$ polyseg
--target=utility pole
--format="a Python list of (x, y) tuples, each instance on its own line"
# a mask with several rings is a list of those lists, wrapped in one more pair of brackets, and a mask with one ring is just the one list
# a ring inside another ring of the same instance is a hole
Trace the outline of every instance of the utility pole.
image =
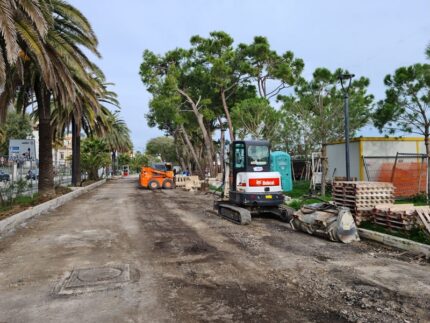
[(338, 78), (341, 84), (342, 89), (344, 96), (344, 117), (345, 139), (345, 152), (346, 174), (346, 181), (350, 181), (351, 177), (350, 176), (350, 164), (349, 141), (349, 90), (352, 82), (352, 78), (356, 75), (353, 74), (345, 73), (338, 76)]

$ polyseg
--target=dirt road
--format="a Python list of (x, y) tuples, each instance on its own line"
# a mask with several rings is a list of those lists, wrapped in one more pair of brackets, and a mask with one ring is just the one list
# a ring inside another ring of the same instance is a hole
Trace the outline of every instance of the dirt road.
[(351, 245), (342, 245), (292, 231), (289, 226), (274, 219), (254, 219), (251, 225), (241, 227), (221, 219), (204, 210), (211, 208), (213, 197), (198, 193), (189, 193), (178, 190), (154, 192), (137, 189), (135, 179), (112, 181), (86, 196), (81, 197), (50, 214), (34, 221), (14, 235), (0, 240), (0, 322), (193, 322), (204, 321), (227, 322), (430, 322), (430, 264), (399, 252), (362, 242)]

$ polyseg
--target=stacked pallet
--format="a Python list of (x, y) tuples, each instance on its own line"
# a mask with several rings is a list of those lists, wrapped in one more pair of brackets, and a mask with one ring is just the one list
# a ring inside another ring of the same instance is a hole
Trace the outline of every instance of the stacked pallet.
[(373, 211), (373, 221), (374, 223), (391, 229), (408, 231), (416, 227), (420, 227), (427, 231), (430, 235), (430, 206), (415, 206), (412, 204), (402, 204), (398, 205), (386, 204), (384, 205), (377, 205)]
[(394, 204), (394, 187), (392, 183), (371, 182), (349, 181), (339, 181), (333, 183), (333, 189), (332, 194), (334, 203), (338, 206), (348, 207), (351, 211), (357, 224), (364, 220), (372, 219), (373, 210), (376, 205), (385, 204)]
[(373, 223), (383, 226), (390, 229), (409, 231), (416, 225), (416, 211), (413, 204), (401, 204), (399, 205), (389, 204), (376, 205), (373, 211)]

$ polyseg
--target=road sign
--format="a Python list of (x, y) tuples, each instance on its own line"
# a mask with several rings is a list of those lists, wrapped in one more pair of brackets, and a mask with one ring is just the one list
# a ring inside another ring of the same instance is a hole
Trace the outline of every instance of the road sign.
[(10, 139), (9, 144), (9, 160), (16, 161), (31, 161), (29, 160), (36, 161), (35, 140), (33, 139)]

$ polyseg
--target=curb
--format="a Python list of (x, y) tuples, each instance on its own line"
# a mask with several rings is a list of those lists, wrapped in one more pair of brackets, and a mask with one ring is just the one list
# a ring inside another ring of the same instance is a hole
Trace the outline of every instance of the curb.
[(375, 241), (385, 245), (408, 251), (417, 254), (424, 254), (428, 258), (430, 258), (430, 246), (428, 245), (401, 238), (377, 232), (360, 228), (358, 231), (360, 238), (362, 238)]
[(78, 188), (69, 193), (35, 206), (31, 208), (0, 221), (0, 238), (4, 235), (11, 232), (19, 226), (23, 224), (29, 220), (40, 215), (44, 214), (57, 208), (87, 192), (100, 186), (106, 182), (106, 179), (104, 179), (85, 187)]

